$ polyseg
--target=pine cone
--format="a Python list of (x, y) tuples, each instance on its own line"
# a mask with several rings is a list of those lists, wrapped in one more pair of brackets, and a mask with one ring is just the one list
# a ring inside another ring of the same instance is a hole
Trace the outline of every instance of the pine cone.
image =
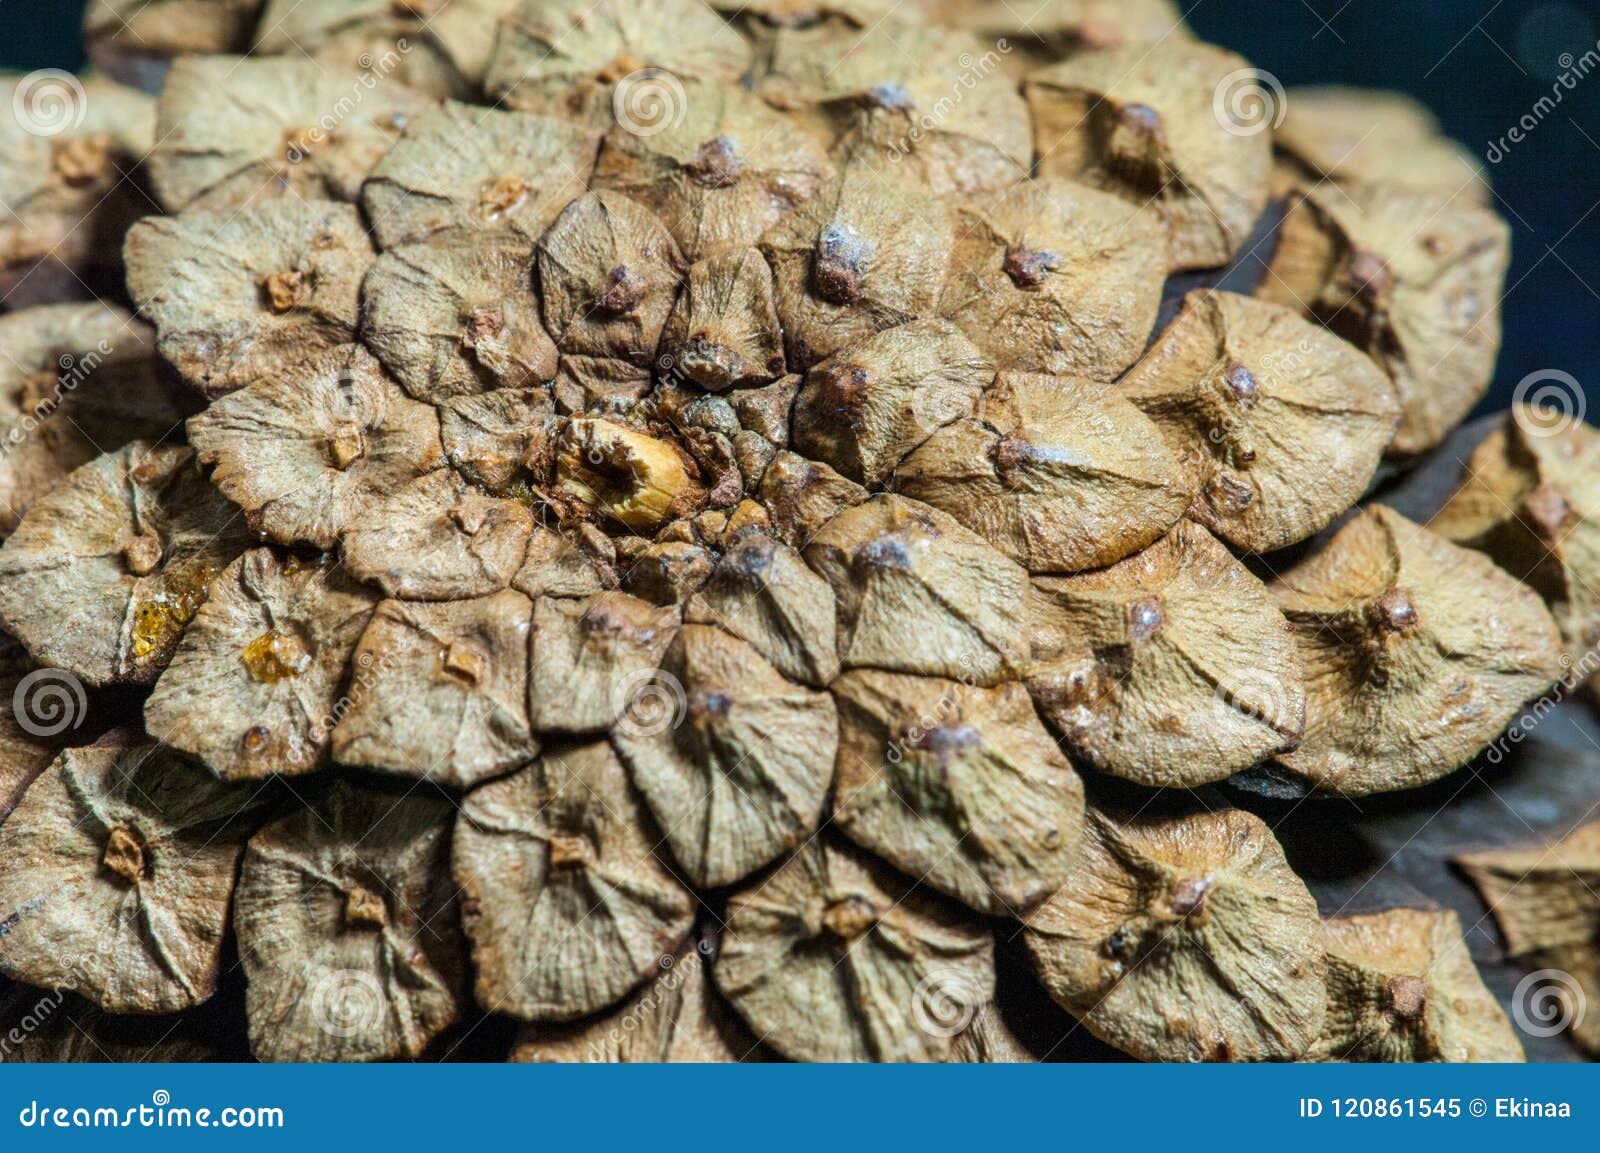
[[(1397, 910), (1327, 922), (1247, 792), (1214, 788), (1251, 771), (1314, 796), (1419, 788), (1463, 767), (1596, 640), (1600, 463), (1587, 427), (1547, 442), (1530, 407), (1480, 448), (1472, 478), (1430, 530), (1368, 499), (1378, 478), (1439, 444), (1482, 396), (1493, 368), (1509, 239), (1471, 164), (1418, 107), (1384, 94), (1305, 90), (1280, 128), (1240, 123), (1226, 96), (1246, 62), (1187, 35), (1171, 3), (1052, 0), (1024, 21), (1006, 3), (640, 0), (170, 0), (142, 6), (99, 0), (86, 24), (96, 60), (160, 91), (153, 136), (145, 97), (91, 86), (90, 109), (131, 107), (126, 128), (23, 141), (5, 160), (24, 209), (3, 269), (87, 258), (53, 239), (101, 212), (93, 189), (142, 158), (162, 209), (132, 226), (118, 273), (141, 318), (92, 302), (12, 313), (0, 573), (6, 688), (58, 676), (81, 735), (18, 717), (0, 738), (0, 975), (91, 1002), (96, 1033), (119, 1036), (118, 1015), (228, 1012), (262, 1060), (374, 1060), (443, 1055), (492, 1013), (518, 1022), (514, 1060), (1028, 1060), (1007, 1004), (1019, 934), (1041, 987), (1101, 1041), (1145, 1060), (1518, 1060), (1521, 1046), (1466, 955), (1454, 915)], [(1510, 910), (1518, 937), (1592, 967), (1593, 944)], [(1488, 890), (1516, 863), (1474, 857), (1473, 876)]]

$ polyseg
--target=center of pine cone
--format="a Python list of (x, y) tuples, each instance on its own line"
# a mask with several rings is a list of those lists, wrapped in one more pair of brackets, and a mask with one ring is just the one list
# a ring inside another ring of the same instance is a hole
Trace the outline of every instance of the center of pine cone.
[(736, 142), (726, 136), (719, 136), (701, 144), (698, 148), (695, 159), (686, 166), (686, 171), (697, 184), (709, 188), (724, 188), (735, 184), (747, 165), (739, 154)]
[(147, 876), (147, 862), (144, 842), (133, 829), (125, 825), (117, 825), (110, 830), (102, 861), (103, 866), (131, 885), (138, 883)]
[(557, 481), (561, 489), (581, 502), (633, 529), (652, 531), (681, 509), (704, 495), (691, 478), (680, 455), (671, 444), (627, 426), (601, 420), (589, 419), (571, 421), (557, 458)]

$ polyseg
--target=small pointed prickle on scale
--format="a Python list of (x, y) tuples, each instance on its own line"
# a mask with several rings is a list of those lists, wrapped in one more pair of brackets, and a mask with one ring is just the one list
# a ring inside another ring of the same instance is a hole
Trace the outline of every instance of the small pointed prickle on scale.
[[(1241, 57), (1193, 38), (1170, 0), (1048, 0), (1030, 15), (988, 0), (93, 0), (85, 29), (99, 78), (69, 87), (66, 131), (23, 133), (0, 152), (4, 458), (0, 458), (0, 653), (17, 714), (0, 724), (0, 975), (71, 995), (106, 1052), (133, 1052), (128, 1015), (220, 1016), (234, 1039), (158, 1052), (249, 1050), (265, 1060), (405, 1060), (451, 1054), (489, 1013), (515, 1022), (514, 1060), (1031, 1061), (1045, 994), (1104, 1043), (1142, 1060), (1455, 1059), (1520, 1056), (1447, 914), (1400, 910), (1327, 922), (1262, 817), (1187, 794), (1265, 764), (1315, 797), (1413, 789), (1462, 768), (1600, 632), (1600, 451), (1584, 426), (1548, 439), (1529, 408), (1483, 445), (1470, 482), (1431, 527), (1367, 499), (1376, 476), (1436, 447), (1486, 391), (1509, 240), (1476, 169), (1417, 106), (1383, 93), (1307, 90), (1276, 123), (1240, 120)], [(1254, 296), (1215, 287), (1263, 219), (1281, 219)], [(140, 190), (133, 215), (108, 189)]]

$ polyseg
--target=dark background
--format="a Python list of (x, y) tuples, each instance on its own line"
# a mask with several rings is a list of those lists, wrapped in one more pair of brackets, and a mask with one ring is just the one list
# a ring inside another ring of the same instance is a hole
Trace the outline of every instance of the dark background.
[[(1433, 108), (1447, 131), (1481, 158), (1556, 85), (1564, 53), (1571, 53), (1569, 80), (1582, 68), (1581, 57), (1600, 42), (1600, 0), (1181, 0), (1191, 26), (1204, 38), (1233, 48), (1288, 86), (1332, 82), (1403, 89)], [(1600, 383), (1600, 65), (1563, 92), (1562, 103), (1499, 163), (1488, 165), (1500, 210), (1514, 228), (1514, 259), (1504, 301), (1506, 333), (1497, 381), (1485, 409), (1505, 406), (1517, 381), (1535, 371), (1558, 370), (1572, 374), (1590, 392)], [(77, 67), (83, 60), (77, 32), (83, 0), (0, 0), (0, 68)], [(1041, 0), (1012, 0), (1020, 13)]]

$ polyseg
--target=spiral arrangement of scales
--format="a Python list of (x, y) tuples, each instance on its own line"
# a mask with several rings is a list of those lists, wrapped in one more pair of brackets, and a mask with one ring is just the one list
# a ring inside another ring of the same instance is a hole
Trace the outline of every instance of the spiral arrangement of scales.
[[(1438, 515), (1419, 519), (1370, 494), (1442, 443), (1482, 397), (1493, 372), (1509, 237), (1476, 164), (1412, 101), (1382, 92), (1280, 89), (1231, 52), (1194, 40), (1169, 0), (1048, 0), (1028, 20), (989, 0), (93, 0), (85, 25), (94, 73), (10, 78), (16, 124), (1, 117), (0, 387), (0, 621), (12, 711), (0, 723), (0, 1006), (71, 1000), (73, 1023), (29, 1030), (23, 1059), (392, 1060), (477, 1052), (488, 1037), (515, 1060), (1025, 1060), (1057, 1055), (1044, 1014), (1140, 1060), (1521, 1060), (1520, 1040), (1468, 955), (1454, 911), (1403, 907), (1325, 918), (1269, 822), (1274, 790), (1320, 803), (1423, 788), (1462, 769), (1541, 693), (1575, 687), (1600, 634), (1600, 437), (1538, 402), (1501, 420)], [(1600, 847), (1591, 824), (1555, 846), (1488, 849), (1463, 861), (1517, 955), (1550, 957), (1595, 989)]]

